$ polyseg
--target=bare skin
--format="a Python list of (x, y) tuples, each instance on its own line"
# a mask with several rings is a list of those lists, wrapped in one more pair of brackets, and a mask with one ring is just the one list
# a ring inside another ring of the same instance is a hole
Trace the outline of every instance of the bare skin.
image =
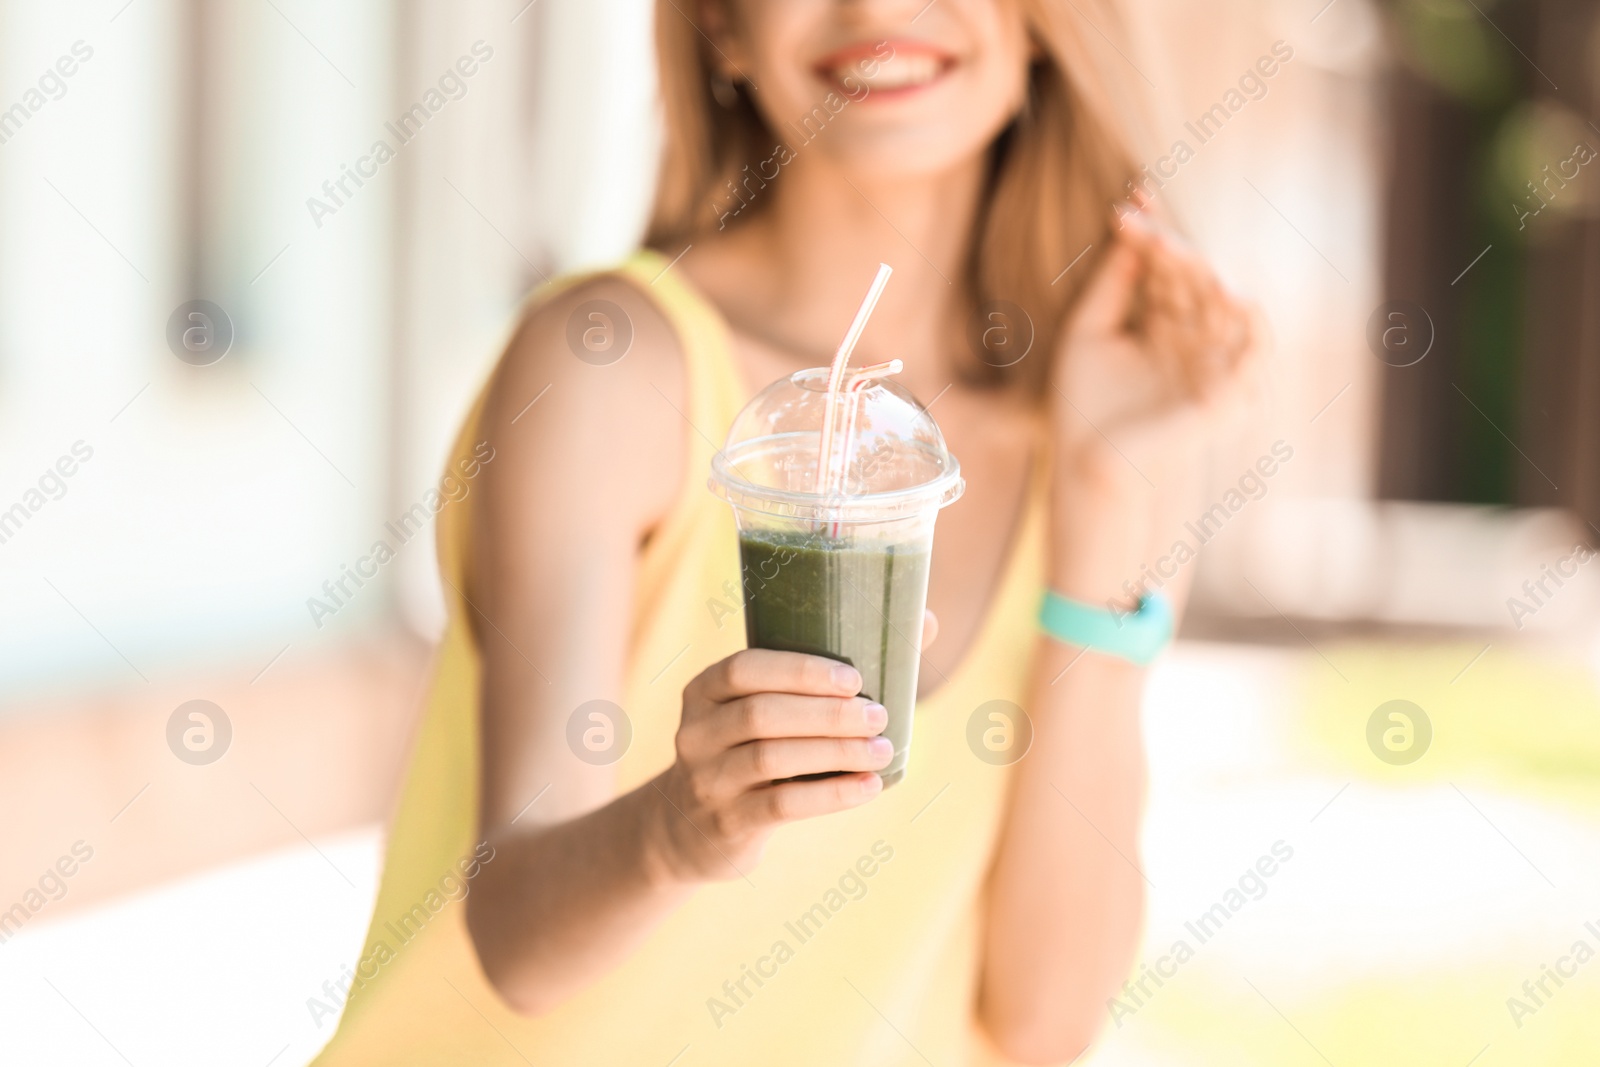
[[(675, 763), (643, 787), (618, 796), (609, 770), (573, 761), (563, 736), (567, 714), (586, 699), (619, 699), (626, 664), (633, 576), (641, 547), (694, 472), (686, 471), (686, 385), (677, 340), (645, 296), (618, 280), (591, 282), (534, 310), (514, 340), (490, 390), (483, 426), (498, 455), (482, 476), (469, 585), (484, 662), (482, 832), (497, 848), (468, 899), (468, 924), (487, 975), (518, 1011), (542, 1014), (627, 960), (654, 927), (704, 883), (748, 871), (782, 824), (871, 802), (889, 754), (873, 743), (882, 712), (855, 695), (860, 678), (825, 659), (749, 650), (709, 667), (685, 689)], [(1147, 226), (1124, 228), (1060, 343), (1049, 402), (958, 383), (954, 367), (969, 297), (956, 286), (982, 182), (980, 114), (969, 146), (945, 136), (919, 169), (886, 166), (868, 147), (847, 159), (811, 151), (789, 165), (758, 216), (703, 239), (676, 265), (731, 323), (736, 364), (748, 388), (827, 360), (880, 260), (897, 273), (858, 351), (860, 363), (904, 358), (903, 383), (933, 408), (969, 482), (968, 495), (940, 517), (928, 597), (943, 634), (926, 654), (921, 690), (935, 691), (967, 651), (994, 592), (1022, 510), (1037, 427), (1053, 449), (1048, 576), (1059, 593), (1093, 603), (1127, 602), (1122, 583), (1164, 548), (1198, 488), (1197, 456), (1248, 385), (1264, 343), (1256, 315), (1222, 290), (1199, 258)], [(1090, 1043), (1137, 946), (1145, 884), (1134, 866), (1146, 775), (1138, 718), (1144, 670), (1040, 637), (1029, 711), (1036, 729), (1033, 751), (1018, 765), (990, 881), (977, 1015), (1003, 1052), (1027, 1063), (1071, 1059)], [(762, 23), (838, 16), (849, 33), (890, 36), (923, 4), (806, 1), (761, 7), (739, 0), (744, 37), (712, 19), (724, 55), (752, 76), (798, 26)], [(946, 0), (917, 25), (956, 17), (978, 72), (967, 98), (986, 85), (1002, 120), (1026, 55), (1026, 37), (986, 0)], [(622, 304), (637, 330), (627, 358), (603, 369), (577, 362), (566, 347), (566, 319), (579, 302), (598, 297)], [(840, 768), (854, 773), (821, 781), (771, 784), (792, 775)], [(770, 98), (781, 96), (782, 71), (759, 75)], [(536, 415), (510, 420), (548, 384)]]

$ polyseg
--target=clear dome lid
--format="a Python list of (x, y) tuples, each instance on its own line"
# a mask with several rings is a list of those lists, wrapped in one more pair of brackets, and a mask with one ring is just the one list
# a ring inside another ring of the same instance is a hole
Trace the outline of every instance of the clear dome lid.
[(838, 395), (829, 469), (843, 472), (842, 480), (819, 489), (819, 461), (828, 396), (829, 368), (806, 369), (766, 386), (735, 418), (723, 449), (713, 457), (710, 489), (736, 507), (787, 517), (851, 523), (886, 521), (945, 506), (959, 498), (965, 486), (957, 463), (932, 416), (900, 385), (880, 377)]

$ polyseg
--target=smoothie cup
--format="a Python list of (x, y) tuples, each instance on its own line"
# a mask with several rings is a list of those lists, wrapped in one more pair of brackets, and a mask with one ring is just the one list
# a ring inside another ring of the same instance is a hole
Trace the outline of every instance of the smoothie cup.
[[(886, 788), (904, 777), (909, 759), (932, 539), (939, 509), (960, 497), (965, 484), (931, 416), (900, 385), (879, 379), (835, 397), (837, 426), (829, 458), (821, 455), (830, 369), (814, 367), (768, 385), (736, 418), (722, 451), (713, 458), (710, 489), (732, 505), (739, 535), (746, 634), (749, 647), (809, 653), (852, 664), (862, 675), (861, 695), (885, 705), (889, 718), (882, 734), (894, 744), (893, 759), (880, 773)], [(819, 492), (819, 464), (836, 475), (828, 492)]]

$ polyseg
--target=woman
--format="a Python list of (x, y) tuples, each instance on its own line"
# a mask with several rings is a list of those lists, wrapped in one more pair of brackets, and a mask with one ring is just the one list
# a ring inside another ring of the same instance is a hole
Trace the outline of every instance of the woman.
[[(1202, 444), (1241, 391), (1260, 349), (1254, 317), (1195, 258), (1135, 211), (1137, 169), (1091, 59), (1118, 20), (1101, 5), (1050, 0), (664, 0), (656, 15), (668, 137), (649, 247), (616, 270), (556, 284), (535, 297), (458, 444), (457, 457), (488, 457), (466, 505), (444, 513), (440, 555), (453, 615), (389, 851), (379, 903), (339, 1033), (319, 1063), (843, 1064), (1069, 1062), (1090, 1044), (1137, 948), (1143, 901), (1137, 842), (1144, 774), (1138, 714), (1145, 669), (1109, 651), (1041, 634), (1036, 615), (1043, 588), (1111, 617), (1139, 609), (1137, 577), (1191, 501)], [(879, 260), (897, 269), (856, 355), (858, 365), (902, 357), (901, 383), (933, 408), (968, 481), (967, 495), (939, 519), (928, 599), (941, 636), (925, 653), (910, 771), (884, 793), (883, 710), (859, 696), (855, 670), (813, 656), (742, 649), (732, 516), (704, 487), (710, 457), (740, 406), (767, 381), (828, 360)], [(967, 742), (972, 720), (1009, 707), (994, 723), (1032, 738), (1001, 759)]]

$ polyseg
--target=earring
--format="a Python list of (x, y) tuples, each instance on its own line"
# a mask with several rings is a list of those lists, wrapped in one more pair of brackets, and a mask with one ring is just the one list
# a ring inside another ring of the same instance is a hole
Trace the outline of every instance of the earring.
[(726, 109), (731, 110), (737, 107), (740, 101), (740, 94), (738, 88), (732, 79), (723, 72), (715, 72), (709, 80), (711, 94), (720, 106)]

